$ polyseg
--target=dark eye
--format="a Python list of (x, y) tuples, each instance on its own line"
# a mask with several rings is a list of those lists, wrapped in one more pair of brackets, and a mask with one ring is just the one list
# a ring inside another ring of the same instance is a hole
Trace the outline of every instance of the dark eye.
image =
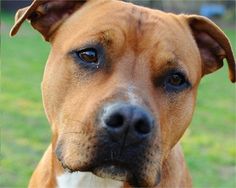
[(105, 55), (105, 49), (102, 45), (98, 43), (93, 44), (89, 43), (91, 44), (86, 44), (80, 47), (69, 52), (68, 55), (73, 58), (73, 62), (79, 67), (82, 72), (82, 70), (86, 71), (95, 72), (101, 70), (105, 65), (106, 60)]
[(175, 73), (175, 74), (170, 75), (167, 81), (167, 83), (173, 86), (177, 87), (182, 85), (185, 81), (185, 79), (183, 75)]
[(169, 74), (166, 78), (164, 85), (166, 91), (171, 92), (177, 92), (181, 91), (185, 89), (190, 85), (185, 76), (183, 73), (173, 73)]
[(88, 64), (92, 63), (96, 64), (98, 63), (98, 59), (97, 52), (95, 49), (87, 49), (80, 51), (76, 52), (76, 54), (80, 59), (81, 60), (85, 63), (90, 63)]

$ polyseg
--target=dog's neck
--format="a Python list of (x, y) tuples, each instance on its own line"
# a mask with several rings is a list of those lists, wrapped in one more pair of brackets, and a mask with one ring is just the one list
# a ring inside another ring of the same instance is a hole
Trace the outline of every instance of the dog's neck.
[(63, 174), (57, 177), (57, 182), (58, 188), (80, 188), (78, 187), (89, 188), (93, 187), (102, 188), (119, 188), (123, 187), (123, 182), (117, 181), (116, 180), (100, 178), (101, 177), (96, 176), (89, 172), (73, 172), (75, 173), (64, 172)]

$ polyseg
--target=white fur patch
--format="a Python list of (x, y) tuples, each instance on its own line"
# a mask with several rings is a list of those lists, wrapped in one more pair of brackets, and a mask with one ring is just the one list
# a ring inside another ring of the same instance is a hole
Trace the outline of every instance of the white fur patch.
[(134, 94), (134, 92), (135, 88), (133, 86), (129, 86), (128, 89), (128, 93), (127, 91), (129, 102), (130, 100), (131, 104), (140, 104), (140, 100), (138, 96)]
[(72, 173), (66, 172), (65, 173), (57, 177), (57, 188), (96, 188), (120, 188), (123, 186), (123, 182), (110, 179), (101, 178), (89, 172), (76, 172)]

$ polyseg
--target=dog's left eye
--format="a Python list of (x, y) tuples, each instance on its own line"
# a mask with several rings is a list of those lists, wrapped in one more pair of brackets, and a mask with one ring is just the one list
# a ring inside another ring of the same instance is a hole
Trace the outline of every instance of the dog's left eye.
[(185, 79), (183, 75), (175, 73), (175, 74), (170, 75), (167, 80), (167, 83), (175, 87), (181, 86), (185, 81)]
[(178, 73), (172, 73), (167, 76), (164, 83), (165, 90), (169, 92), (177, 92), (181, 91), (185, 89), (190, 85), (186, 78), (184, 74), (182, 73), (176, 72)]

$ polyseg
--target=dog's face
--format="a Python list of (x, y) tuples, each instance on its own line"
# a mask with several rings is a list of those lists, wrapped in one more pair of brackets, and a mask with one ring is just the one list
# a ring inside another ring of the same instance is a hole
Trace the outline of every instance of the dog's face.
[[(135, 186), (154, 186), (160, 181), (162, 164), (171, 149), (178, 141), (191, 121), (194, 108), (198, 84), (203, 75), (212, 72), (222, 66), (222, 59), (227, 57), (231, 73), (231, 80), (234, 81), (233, 56), (227, 40), (218, 28), (202, 18), (197, 19), (193, 16), (175, 15), (144, 8), (118, 1), (90, 1), (85, 4), (81, 2), (69, 17), (49, 36), (36, 27), (51, 43), (52, 49), (48, 59), (42, 84), (43, 97), (45, 109), (49, 120), (52, 125), (54, 143), (56, 155), (64, 167), (72, 171), (90, 171), (99, 176), (121, 180)], [(219, 31), (214, 37), (211, 31), (207, 32), (207, 27), (211, 27), (214, 32)], [(225, 39), (218, 39), (220, 35)]]

